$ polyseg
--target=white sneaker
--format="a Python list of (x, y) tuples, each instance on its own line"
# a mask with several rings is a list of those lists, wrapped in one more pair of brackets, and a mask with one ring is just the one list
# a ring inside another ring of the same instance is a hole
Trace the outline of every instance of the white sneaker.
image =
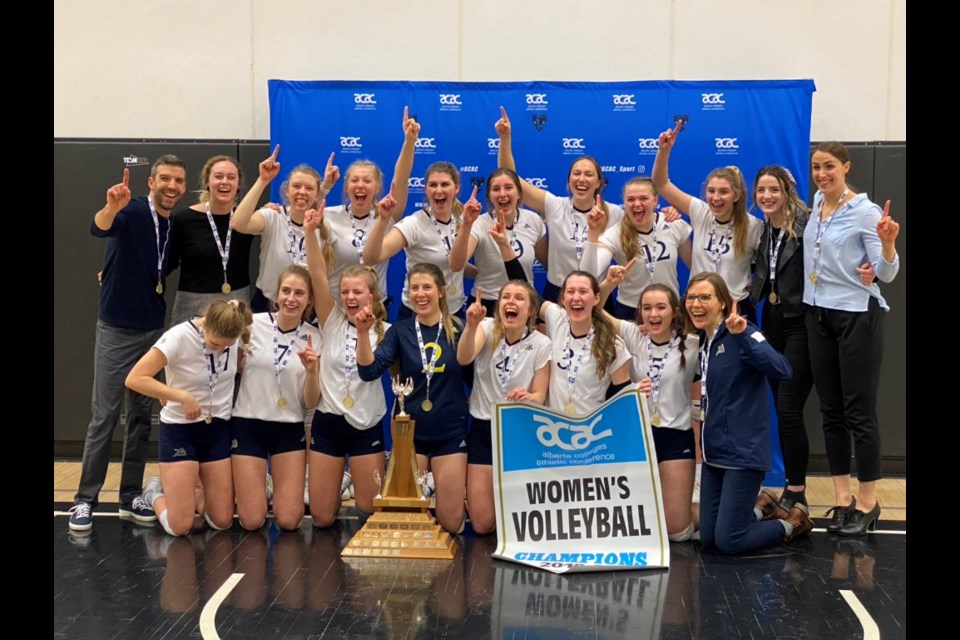
[(353, 492), (352, 477), (349, 471), (345, 471), (342, 479), (341, 490), (341, 499), (345, 500), (349, 499), (353, 497)]
[(153, 510), (153, 506), (157, 498), (163, 495), (161, 481), (159, 476), (153, 476), (148, 478), (141, 495), (143, 502)]
[(267, 473), (265, 481), (266, 500), (268, 504), (272, 504), (272, 500), (274, 493), (274, 488), (271, 474)]
[(698, 504), (700, 503), (701, 478), (702, 464), (696, 464), (695, 482), (694, 484), (692, 502)]

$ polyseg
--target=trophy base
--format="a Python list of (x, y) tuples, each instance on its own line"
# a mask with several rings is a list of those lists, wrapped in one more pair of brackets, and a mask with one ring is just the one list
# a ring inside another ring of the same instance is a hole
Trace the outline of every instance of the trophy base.
[(409, 512), (379, 511), (374, 513), (341, 551), (341, 556), (348, 557), (431, 559), (452, 559), (456, 553), (457, 547), (455, 539), (438, 525), (435, 519), (426, 512)]

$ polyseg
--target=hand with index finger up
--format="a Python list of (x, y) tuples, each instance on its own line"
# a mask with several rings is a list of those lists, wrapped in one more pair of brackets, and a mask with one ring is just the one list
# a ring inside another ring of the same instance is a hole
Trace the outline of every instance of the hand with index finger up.
[(739, 315), (738, 310), (738, 302), (734, 299), (731, 311), (725, 321), (728, 331), (734, 335), (743, 333), (747, 328), (747, 319)]

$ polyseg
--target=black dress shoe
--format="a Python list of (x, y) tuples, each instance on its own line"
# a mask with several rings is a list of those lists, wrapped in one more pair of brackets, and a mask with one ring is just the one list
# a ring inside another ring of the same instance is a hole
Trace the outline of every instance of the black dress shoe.
[(855, 509), (852, 514), (850, 514), (845, 523), (838, 532), (841, 536), (852, 536), (863, 535), (868, 531), (872, 531), (876, 529), (877, 521), (881, 512), (881, 508), (878, 501), (872, 510), (866, 513)]
[(828, 517), (832, 516), (831, 522), (827, 525), (826, 530), (829, 533), (838, 533), (845, 524), (850, 516), (855, 511), (856, 503), (856, 498), (851, 496), (851, 504), (845, 507), (841, 506), (836, 506), (827, 511), (823, 516)]
[(785, 488), (780, 498), (779, 504), (788, 511), (792, 509), (797, 504), (803, 504), (804, 506), (808, 506), (807, 500), (805, 494), (805, 490), (796, 491), (791, 491)]

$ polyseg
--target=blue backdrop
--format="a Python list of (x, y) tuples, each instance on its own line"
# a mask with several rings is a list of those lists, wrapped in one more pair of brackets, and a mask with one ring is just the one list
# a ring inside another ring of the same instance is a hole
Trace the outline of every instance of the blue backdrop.
[[(596, 157), (609, 183), (604, 197), (620, 204), (623, 184), (634, 176), (650, 176), (659, 133), (674, 126), (676, 116), (689, 119), (671, 156), (670, 179), (687, 193), (702, 195), (706, 175), (719, 165), (738, 165), (750, 187), (757, 169), (772, 162), (787, 167), (797, 179), (799, 193), (807, 193), (812, 96), (815, 89), (813, 80), (725, 81), (655, 81), (600, 83), (527, 82), (508, 83), (302, 81), (269, 80), (271, 145), (281, 144), (280, 161), (286, 169), (307, 162), (322, 172), (329, 154), (334, 151), (342, 173), (356, 158), (373, 160), (390, 176), (402, 143), (402, 114), (405, 104), (421, 125), (406, 214), (423, 206), (423, 173), (433, 161), (449, 161), (458, 167), (462, 176), (461, 201), (469, 197), (471, 178), (488, 176), (497, 166), (498, 138), (494, 129), (501, 104), (507, 111), (513, 128), (513, 150), (520, 176), (557, 195), (567, 194), (566, 177), (570, 164), (583, 154)], [(405, 273), (403, 254), (392, 259), (388, 274), (388, 287), (397, 301)], [(780, 484), (783, 479), (782, 460), (777, 452), (768, 484)], [(342, 180), (328, 198), (328, 204), (342, 203)], [(536, 269), (536, 284), (541, 291), (546, 279), (542, 269)], [(272, 184), (272, 200), (279, 201), (279, 179)], [(680, 262), (680, 283), (686, 283), (687, 270)]]

